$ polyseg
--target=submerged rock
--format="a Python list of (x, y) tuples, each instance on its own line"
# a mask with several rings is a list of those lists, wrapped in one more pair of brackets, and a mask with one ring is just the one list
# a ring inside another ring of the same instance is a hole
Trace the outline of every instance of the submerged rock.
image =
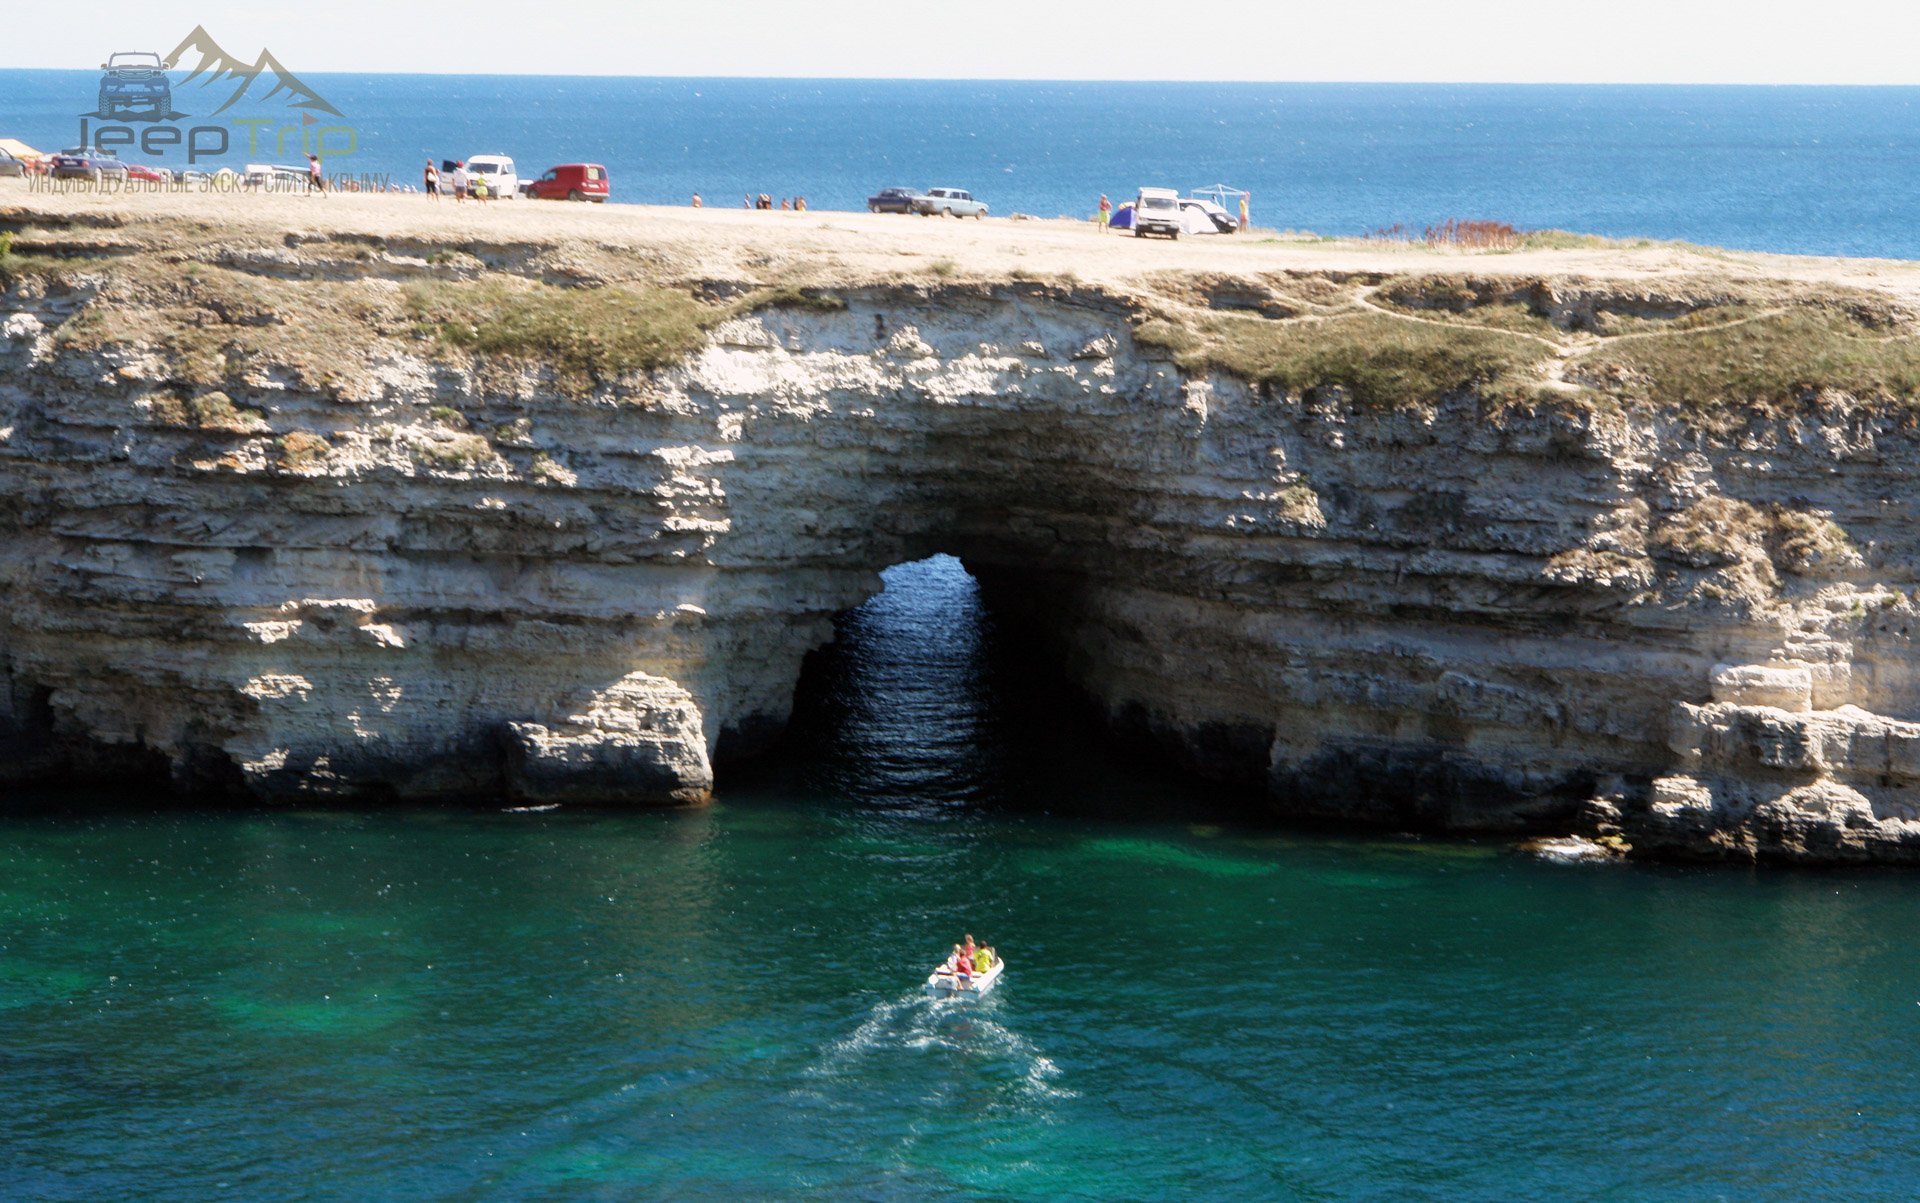
[(1610, 862), (1624, 858), (1631, 849), (1618, 838), (1594, 840), (1579, 836), (1532, 838), (1517, 845), (1518, 851), (1547, 860), (1564, 863), (1591, 863)]

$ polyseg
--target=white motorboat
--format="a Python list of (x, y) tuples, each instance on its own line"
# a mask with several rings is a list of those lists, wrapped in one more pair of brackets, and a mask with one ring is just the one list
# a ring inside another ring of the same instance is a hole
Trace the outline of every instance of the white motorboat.
[(972, 974), (961, 974), (952, 969), (950, 961), (941, 965), (927, 978), (927, 990), (931, 995), (976, 996), (983, 995), (992, 989), (1003, 973), (1005, 966), (1004, 959), (996, 957), (993, 962), (984, 972)]

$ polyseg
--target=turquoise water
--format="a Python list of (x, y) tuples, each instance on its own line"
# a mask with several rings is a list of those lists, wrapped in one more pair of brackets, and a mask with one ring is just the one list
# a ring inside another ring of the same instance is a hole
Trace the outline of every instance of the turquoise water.
[[(1282, 832), (1104, 753), (1053, 703), (1022, 695), (963, 573), (939, 560), (900, 571), (810, 672), (801, 746), (730, 787), (714, 807), (672, 813), (444, 811), (153, 814), (135, 799), (0, 820), (0, 1195), (10, 1199), (1371, 1198), (1851, 1199), (1910, 1196), (1920, 1171), (1910, 1127), (1920, 1107), (1919, 885), (1907, 874), (1545, 865), (1488, 845)], [(999, 946), (1010, 966), (998, 992), (976, 1003), (928, 1001), (917, 989), (932, 961), (965, 929)]]

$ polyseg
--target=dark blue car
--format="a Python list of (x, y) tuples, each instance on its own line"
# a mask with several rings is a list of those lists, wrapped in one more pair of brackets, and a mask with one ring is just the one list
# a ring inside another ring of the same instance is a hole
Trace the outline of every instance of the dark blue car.
[(146, 52), (118, 52), (102, 65), (104, 73), (99, 89), (98, 114), (102, 119), (125, 119), (164, 120), (172, 115), (171, 93), (164, 62), (158, 54)]
[(92, 148), (73, 148), (52, 157), (49, 174), (55, 179), (84, 179), (96, 181), (108, 178), (127, 179), (128, 165), (111, 154)]
[(922, 197), (922, 193), (915, 189), (891, 187), (882, 189), (876, 194), (868, 198), (867, 204), (870, 212), (879, 213), (885, 212), (904, 213), (914, 212), (914, 202)]

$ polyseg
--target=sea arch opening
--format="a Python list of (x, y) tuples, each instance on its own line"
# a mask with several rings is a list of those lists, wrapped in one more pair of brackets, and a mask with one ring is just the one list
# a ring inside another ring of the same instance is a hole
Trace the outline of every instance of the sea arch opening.
[(723, 757), (717, 769), (721, 793), (736, 784), (758, 792), (776, 786), (820, 803), (929, 819), (992, 810), (1092, 817), (1198, 815), (1227, 809), (1221, 796), (1177, 777), (1165, 762), (1118, 738), (1033, 630), (1015, 618), (1004, 596), (1020, 586), (1006, 581), (985, 584), (960, 557), (943, 552), (894, 564), (881, 573), (882, 590), (834, 617), (834, 638), (807, 654), (795, 686), (791, 716), (781, 738), (753, 759)]

